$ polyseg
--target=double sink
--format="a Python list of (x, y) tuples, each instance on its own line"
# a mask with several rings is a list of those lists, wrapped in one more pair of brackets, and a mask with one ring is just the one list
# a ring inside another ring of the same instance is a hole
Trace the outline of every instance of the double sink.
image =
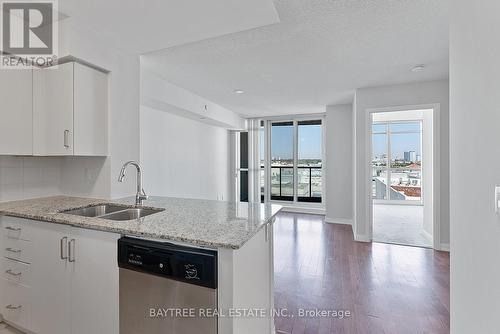
[(134, 220), (150, 215), (163, 211), (165, 210), (161, 208), (154, 208), (134, 207), (118, 205), (109, 203), (110, 204), (101, 204), (83, 208), (65, 210), (60, 212), (62, 213), (69, 214), (86, 217), (93, 217), (97, 218), (113, 220), (118, 221), (123, 221)]

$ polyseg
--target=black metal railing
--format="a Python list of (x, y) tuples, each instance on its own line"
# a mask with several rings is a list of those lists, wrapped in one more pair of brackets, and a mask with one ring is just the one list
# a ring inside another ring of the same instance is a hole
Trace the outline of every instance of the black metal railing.
[[(297, 200), (300, 202), (322, 202), (322, 167), (318, 166), (302, 166), (297, 168), (298, 177), (297, 196)], [(271, 166), (271, 199), (274, 200), (293, 201), (294, 197), (294, 172), (292, 166)], [(314, 184), (313, 179), (319, 179), (317, 186), (317, 189), (313, 189)], [(304, 182), (304, 176), (307, 181), (308, 182)]]

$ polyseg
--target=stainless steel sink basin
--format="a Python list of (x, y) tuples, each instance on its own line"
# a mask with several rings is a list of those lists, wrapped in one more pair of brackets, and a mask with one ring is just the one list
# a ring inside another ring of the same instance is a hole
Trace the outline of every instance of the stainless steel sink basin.
[(61, 212), (63, 213), (81, 216), (90, 217), (96, 217), (123, 210), (127, 209), (129, 207), (110, 204), (102, 204), (104, 205), (99, 205), (83, 208), (67, 210)]
[(141, 218), (158, 212), (165, 211), (161, 208), (150, 208), (134, 207), (111, 204), (104, 204), (84, 208), (65, 210), (60, 212), (63, 213), (87, 217), (92, 217), (112, 220), (121, 221), (133, 220)]
[(163, 209), (141, 208), (132, 208), (116, 212), (101, 216), (99, 218), (122, 221), (138, 219), (149, 215), (163, 211)]

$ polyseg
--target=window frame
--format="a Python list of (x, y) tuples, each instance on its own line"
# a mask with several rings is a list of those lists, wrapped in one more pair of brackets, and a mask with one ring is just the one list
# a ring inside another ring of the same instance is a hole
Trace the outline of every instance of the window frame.
[[(275, 117), (264, 119), (266, 125), (265, 128), (265, 144), (267, 153), (265, 156), (265, 171), (266, 183), (265, 196), (269, 201), (282, 204), (306, 206), (323, 206), (326, 201), (325, 186), (325, 173), (326, 169), (325, 156), (325, 118), (323, 114), (311, 114), (311, 115), (292, 117)], [(321, 162), (321, 190), (322, 192), (320, 201), (313, 201), (303, 200), (299, 201), (298, 190), (298, 139), (298, 127), (300, 122), (306, 122), (309, 121), (321, 121)], [(286, 122), (292, 122), (293, 126), (293, 195), (293, 199), (289, 201), (290, 195), (286, 199), (275, 196), (271, 196), (271, 169), (273, 168), (271, 164), (272, 130), (273, 124)]]
[[(379, 168), (383, 171), (386, 171), (386, 190), (385, 199), (376, 199), (372, 197), (373, 203), (386, 204), (398, 204), (419, 205), (423, 205), (424, 200), (423, 183), (423, 163), (424, 165), (423, 156), (423, 120), (416, 119), (414, 120), (399, 120), (377, 121), (372, 122), (371, 140), (372, 144), (371, 149), (373, 153), (373, 136), (385, 134), (387, 136), (386, 145), (387, 158), (386, 165), (387, 166)], [(398, 200), (390, 199), (390, 184), (392, 171), (399, 169), (392, 167), (391, 135), (396, 134), (416, 134), (420, 134), (420, 146), (421, 168), (421, 182), (420, 186), (421, 190), (421, 195), (419, 200)], [(391, 131), (391, 124), (404, 124), (407, 123), (417, 123), (420, 125), (419, 130)], [(385, 123), (385, 131), (373, 131), (373, 125), (381, 125)], [(371, 168), (373, 173), (374, 167), (372, 163)], [(372, 155), (371, 159), (373, 159)]]

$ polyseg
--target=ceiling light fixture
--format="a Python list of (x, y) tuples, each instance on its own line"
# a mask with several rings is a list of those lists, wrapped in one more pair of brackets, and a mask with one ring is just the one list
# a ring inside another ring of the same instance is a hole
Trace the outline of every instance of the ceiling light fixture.
[(425, 69), (425, 65), (421, 64), (422, 65), (417, 65), (412, 68), (411, 69), (412, 72), (421, 72)]
[(244, 91), (240, 89), (237, 89), (233, 91), (235, 94), (243, 94), (244, 92)]

